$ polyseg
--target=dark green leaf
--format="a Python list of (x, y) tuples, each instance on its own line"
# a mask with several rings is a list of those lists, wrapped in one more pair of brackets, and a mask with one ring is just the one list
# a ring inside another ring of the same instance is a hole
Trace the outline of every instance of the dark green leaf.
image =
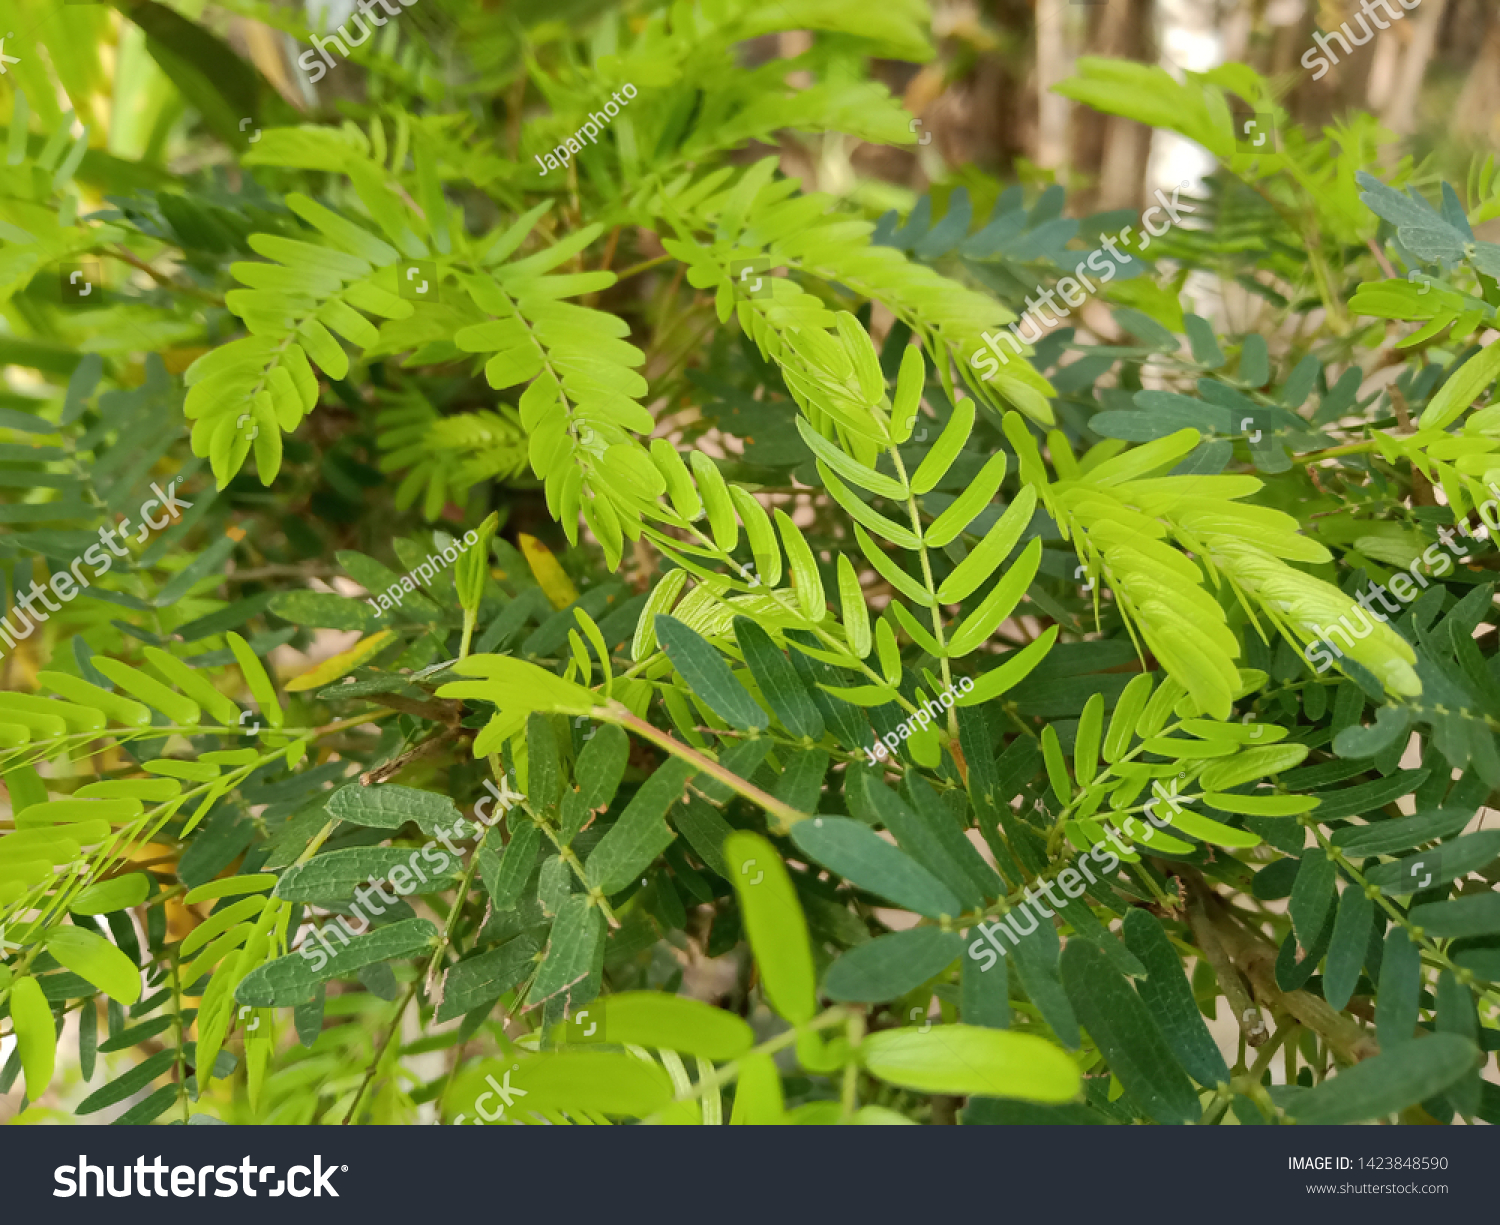
[(539, 809), (551, 808), (560, 798), (562, 779), (558, 743), (551, 716), (533, 711), (527, 721), (528, 772), (526, 794)]
[(279, 593), (270, 601), (270, 612), (295, 625), (347, 631), (365, 629), (372, 620), (370, 609), (360, 601), (331, 594), (300, 590)]
[[(278, 1007), (300, 1004), (313, 997), (319, 983), (354, 973), (364, 966), (386, 961), (414, 957), (435, 947), (438, 932), (430, 922), (420, 919), (409, 919), (374, 929), (350, 940), (347, 946), (333, 942), (334, 955), (319, 964), (318, 958), (301, 951), (278, 958), (251, 971), (240, 983), (234, 995), (237, 1003), (254, 1007)], [(326, 957), (326, 953), (310, 935), (302, 948)]]
[(1416, 1041), (1410, 1041), (1345, 1069), (1304, 1094), (1288, 1110), (1300, 1125), (1352, 1124), (1382, 1119), (1419, 1102), (1443, 1093), (1476, 1067), (1482, 1055), (1473, 1043), (1455, 1034), (1435, 1034)]
[[(450, 853), (435, 845), (426, 857), (421, 849), (394, 847), (356, 847), (322, 853), (306, 863), (290, 868), (282, 875), (275, 888), (275, 896), (290, 901), (313, 902), (334, 902), (349, 898), (369, 877), (381, 882), (392, 880), (393, 887), (401, 896), (437, 892), (451, 888), (461, 869)], [(401, 868), (398, 881), (391, 875), (394, 868)], [(400, 886), (403, 881), (409, 886), (403, 890)]]
[(696, 772), (691, 764), (672, 758), (659, 767), (640, 788), (588, 857), (586, 865), (589, 882), (608, 895), (619, 892), (631, 884), (676, 837), (664, 818), (673, 805), (682, 800), (686, 783)]
[[(1034, 931), (1020, 939), (1010, 953), (1021, 986), (1044, 1020), (1066, 1048), (1077, 1049), (1081, 1044), (1077, 1019), (1059, 975), (1059, 938), (1052, 922), (1033, 915)], [(1010, 914), (1019, 915), (1024, 908), (1019, 907)], [(997, 935), (1003, 946), (1006, 936)]]
[(602, 914), (590, 904), (586, 896), (580, 894), (571, 896), (563, 905), (554, 924), (543, 961), (528, 996), (527, 1007), (531, 1009), (561, 994), (571, 1000), (576, 988), (589, 976), (597, 950), (604, 937), (604, 920)]
[(1421, 968), (1420, 951), (1402, 927), (1392, 927), (1386, 937), (1383, 949), (1375, 1013), (1377, 1036), (1382, 1050), (1389, 1050), (1413, 1040), (1418, 1014), (1421, 986)]
[(724, 839), (732, 832), (732, 827), (713, 807), (695, 795), (676, 810), (672, 822), (705, 865), (723, 878), (729, 879), (729, 873), (723, 852)]
[(432, 792), (388, 783), (369, 786), (351, 783), (334, 792), (327, 802), (328, 815), (358, 825), (396, 831), (408, 822), (414, 823), (425, 835), (436, 836), (440, 828), (449, 829), (462, 815), (449, 797)]
[[(1440, 973), (1436, 995), (1436, 1029), (1438, 1033), (1454, 1034), (1476, 1045), (1480, 1042), (1480, 1029), (1473, 996), (1469, 988), (1461, 983), (1453, 972), (1445, 969)], [(1448, 1099), (1456, 1111), (1467, 1118), (1472, 1118), (1479, 1111), (1483, 1082), (1477, 1066), (1448, 1090)]]
[(980, 966), (974, 954), (977, 940), (982, 949), (988, 943), (971, 928), (966, 934), (969, 944), (961, 964), (960, 981), (960, 1015), (964, 1023), (1008, 1030), (1011, 1020), (1007, 959), (998, 957), (989, 967)]
[(870, 774), (863, 774), (856, 785), (863, 785), (863, 795), (873, 811), (895, 838), (903, 850), (956, 893), (965, 908), (977, 907), (983, 900), (980, 890), (972, 883), (927, 823), (907, 806), (898, 795)]
[(762, 730), (768, 726), (769, 718), (737, 680), (719, 653), (699, 635), (681, 622), (665, 614), (659, 614), (655, 622), (658, 639), (678, 672), (696, 695), (713, 711), (736, 729), (743, 731)]
[(872, 1003), (883, 1002), (904, 994), (940, 973), (962, 953), (962, 939), (957, 933), (919, 927), (903, 931), (887, 933), (844, 953), (829, 967), (824, 980), (824, 992), (833, 1000)]
[(926, 869), (857, 820), (834, 817), (821, 817), (794, 825), (791, 840), (812, 859), (858, 887), (881, 896), (899, 907), (933, 918), (958, 915), (963, 908), (951, 890)]
[(81, 1115), (90, 1114), (131, 1097), (145, 1087), (154, 1079), (176, 1065), (177, 1053), (174, 1048), (159, 1052), (128, 1070), (120, 1076), (84, 1098), (75, 1109), (74, 1114)]
[(142, 1100), (133, 1105), (114, 1121), (113, 1125), (129, 1126), (149, 1124), (178, 1102), (180, 1088), (173, 1083), (159, 1088)]
[(1409, 916), (1411, 922), (1421, 927), (1429, 937), (1450, 938), (1487, 935), (1500, 932), (1500, 893), (1488, 892), (1446, 901), (1424, 904), (1413, 908)]
[(814, 699), (788, 659), (775, 645), (765, 630), (745, 617), (735, 617), (734, 632), (749, 669), (773, 713), (792, 735), (817, 740), (823, 736), (824, 724)]
[(1354, 858), (1393, 853), (1457, 834), (1469, 824), (1474, 814), (1472, 810), (1440, 808), (1367, 825), (1351, 826), (1336, 831), (1330, 839), (1346, 855)]
[(511, 841), (502, 845), (498, 826), (488, 831), (479, 854), (479, 870), (481, 878), (496, 910), (503, 911), (515, 906), (536, 861), (536, 854), (541, 835), (537, 825), (523, 815), (510, 821)]
[(1456, 879), (1485, 868), (1500, 855), (1500, 830), (1488, 830), (1446, 841), (1439, 847), (1376, 866), (1367, 871), (1366, 879), (1388, 895), (1407, 895), (1417, 893), (1434, 885)]
[(1197, 1095), (1145, 1004), (1130, 986), (1128, 980), (1110, 966), (1102, 953), (1087, 942), (1070, 941), (1063, 951), (1061, 962), (1062, 981), (1077, 1016), (1110, 1064), (1110, 1069), (1148, 1116), (1160, 1123), (1184, 1123), (1196, 1120), (1200, 1113)]
[(600, 727), (585, 744), (578, 757), (575, 774), (584, 807), (590, 810), (602, 808), (611, 801), (623, 777), (629, 754), (629, 740), (624, 731), (612, 723)]
[(1335, 1010), (1341, 1010), (1347, 1005), (1359, 978), (1370, 936), (1374, 914), (1374, 903), (1359, 886), (1350, 885), (1340, 895), (1333, 932), (1325, 962), (1323, 988), (1325, 999)]
[(1123, 924), (1125, 943), (1146, 968), (1146, 976), (1134, 985), (1140, 999), (1157, 1021), (1164, 1037), (1178, 1060), (1192, 1077), (1207, 1088), (1230, 1080), (1230, 1073), (1196, 1003), (1179, 954), (1173, 947), (1159, 921), (1147, 911), (1133, 907), (1128, 913)]
[(475, 1008), (494, 1003), (501, 995), (519, 985), (531, 970), (541, 943), (529, 933), (523, 933), (497, 948), (459, 962), (448, 969), (443, 977), (435, 1021), (441, 1023), (463, 1015)]
[(1288, 911), (1299, 943), (1303, 949), (1310, 949), (1321, 932), (1335, 901), (1336, 866), (1321, 846), (1314, 846), (1304, 851), (1288, 905)]

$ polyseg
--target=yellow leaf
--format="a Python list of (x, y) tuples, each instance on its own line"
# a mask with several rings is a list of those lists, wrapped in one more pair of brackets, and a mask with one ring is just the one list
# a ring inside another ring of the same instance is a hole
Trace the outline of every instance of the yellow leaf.
[(285, 687), (288, 692), (300, 692), (324, 686), (342, 677), (375, 655), (394, 638), (394, 631), (382, 630), (362, 640), (346, 651), (329, 658), (306, 673), (288, 682)]
[(522, 551), (539, 585), (555, 609), (560, 610), (575, 602), (579, 597), (577, 589), (546, 546), (534, 537), (522, 533), (519, 537)]

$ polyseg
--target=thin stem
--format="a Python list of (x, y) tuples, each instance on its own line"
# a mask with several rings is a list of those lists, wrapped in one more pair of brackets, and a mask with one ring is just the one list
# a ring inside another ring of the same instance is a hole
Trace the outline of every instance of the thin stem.
[(463, 659), (468, 657), (472, 637), (477, 621), (477, 610), (465, 609), (463, 629), (459, 658)]
[[(676, 1095), (674, 1101), (695, 1100), (713, 1089), (717, 1089), (735, 1080), (739, 1074), (743, 1061), (755, 1055), (768, 1055), (792, 1046), (803, 1033), (823, 1030), (847, 1022), (851, 1013), (841, 1006), (835, 1006), (809, 1022), (789, 1029), (757, 1046), (737, 1059), (723, 1065), (709, 1075), (704, 1076), (694, 1085)], [(656, 1114), (642, 1123), (659, 1122)]]
[(1294, 462), (1301, 464), (1307, 464), (1330, 458), (1346, 455), (1371, 452), (1378, 450), (1378, 445), (1373, 439), (1365, 442), (1346, 444), (1308, 453), (1295, 457)]
[(623, 270), (617, 274), (617, 282), (665, 263), (674, 258), (668, 253), (649, 259)]
[[(845, 1066), (841, 1098), (841, 1119), (846, 1122), (850, 1122), (858, 1106), (858, 1083), (859, 1067), (857, 1059), (851, 1056), (849, 1063)], [(848, 1023), (848, 1034), (851, 1051), (858, 1047), (863, 1038), (865, 1029), (865, 1018), (863, 1013), (856, 1011), (851, 1013)]]
[(688, 762), (762, 808), (779, 821), (780, 829), (776, 832), (785, 833), (794, 825), (810, 816), (776, 799), (723, 767), (698, 751), (685, 745), (636, 716), (621, 704), (612, 701), (606, 708), (594, 711), (597, 718), (626, 727), (684, 761)]
[(181, 1108), (182, 1121), (185, 1125), (190, 1119), (190, 1109), (186, 1090), (185, 1039), (185, 1031), (182, 1018), (182, 997), (178, 958), (174, 947), (170, 954), (174, 1011), (173, 1021), (176, 1038), (176, 1061), (179, 1103)]
[[(893, 444), (888, 451), (893, 459), (898, 479), (908, 487), (907, 507), (913, 533), (919, 541), (918, 549), (926, 591), (933, 601), (930, 610), (936, 643), (943, 652), (939, 659), (940, 667), (946, 691), (951, 691), (953, 686), (950, 660), (946, 652), (946, 641), (942, 618), (936, 599), (936, 589), (929, 553), (924, 540), (915, 493), (911, 491), (906, 471), (897, 446)], [(958, 739), (957, 705), (948, 710), (948, 733), (954, 742)]]
[(381, 1064), (407, 1007), (416, 993), (421, 981), (419, 976), (408, 987), (398, 1004), (395, 1015), (383, 1038), (367, 1072), (357, 1089), (347, 1115), (342, 1122), (345, 1126), (350, 1124), (367, 1088), (373, 1079)]

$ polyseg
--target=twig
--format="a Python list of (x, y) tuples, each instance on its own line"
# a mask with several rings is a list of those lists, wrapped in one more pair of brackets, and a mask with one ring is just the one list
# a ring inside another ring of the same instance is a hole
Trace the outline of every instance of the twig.
[(618, 702), (612, 702), (594, 714), (603, 721), (613, 722), (629, 729), (721, 782), (777, 819), (780, 833), (785, 833), (794, 825), (810, 816), (773, 797), (723, 767), (703, 754), (685, 745), (636, 716)]
[(160, 285), (175, 292), (195, 297), (220, 307), (224, 305), (223, 300), (211, 293), (194, 286), (180, 283), (165, 274), (158, 272), (147, 263), (123, 247), (116, 246), (105, 253), (145, 273)]
[[(1345, 1062), (1352, 1064), (1378, 1053), (1378, 1044), (1365, 1030), (1333, 1009), (1326, 1001), (1303, 990), (1283, 992), (1275, 980), (1276, 950), (1265, 940), (1230, 918), (1220, 899), (1201, 877), (1186, 870), (1182, 876), (1189, 890), (1189, 913), (1196, 935), (1205, 930), (1219, 939), (1219, 950), (1227, 953), (1232, 963), (1249, 981), (1257, 997), (1274, 1010), (1282, 1009), (1324, 1038), (1330, 1049)], [(1266, 1038), (1258, 1007), (1253, 1010), (1262, 1034), (1257, 1046)], [(1227, 986), (1224, 976), (1220, 976), (1220, 986)], [(1204, 944), (1205, 955), (1211, 955)]]
[(660, 265), (674, 258), (669, 254), (663, 254), (630, 267), (617, 274), (617, 280), (622, 281), (632, 276)]
[(1367, 238), (1367, 244), (1380, 266), (1388, 277), (1394, 279), (1400, 279), (1383, 251), (1376, 243), (1373, 238)]

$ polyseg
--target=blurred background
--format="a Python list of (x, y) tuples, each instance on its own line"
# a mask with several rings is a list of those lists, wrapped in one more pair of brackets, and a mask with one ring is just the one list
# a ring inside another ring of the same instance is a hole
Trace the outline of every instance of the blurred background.
[[(977, 201), (994, 202), (998, 184), (1064, 184), (1069, 214), (1142, 207), (1154, 189), (1188, 182), (1193, 192), (1213, 166), (1205, 151), (1172, 133), (1090, 110), (1053, 92), (1086, 56), (1123, 57), (1177, 75), (1241, 61), (1274, 80), (1293, 119), (1314, 131), (1358, 109), (1374, 113), (1390, 133), (1389, 160), (1409, 151), (1433, 173), (1462, 184), (1475, 157), (1500, 150), (1500, 0), (931, 0), (937, 56), (925, 66), (887, 60), (871, 66), (913, 115), (914, 150), (874, 146), (841, 137), (783, 137), (778, 151), (787, 174), (879, 213), (908, 210), (930, 189), (941, 201), (962, 185)], [(266, 125), (365, 117), (404, 102), (412, 89), (437, 108), (504, 114), (509, 125), (539, 98), (503, 93), (527, 54), (557, 55), (600, 12), (641, 6), (608, 0), (413, 0), (371, 40), (395, 55), (369, 67), (343, 65), (313, 83), (297, 64), (311, 31), (333, 32), (356, 13), (355, 0), (171, 0), (163, 7), (207, 26), (256, 67), (279, 96), (256, 112)], [(147, 50), (142, 24), (155, 4), (117, 0), (138, 19), (128, 22), (110, 4), (76, 0), (0, 0), (0, 33), (5, 35), (0, 121), (14, 118), (12, 88), (25, 89), (39, 134), (73, 110), (72, 134), (89, 127), (88, 146), (142, 166), (141, 187), (153, 187), (152, 166), (183, 174), (220, 165), (240, 187), (230, 145), (202, 139), (205, 128), (251, 140), (243, 110), (217, 112), (190, 72), (174, 74)], [(357, 521), (365, 469), (349, 462), (352, 475), (341, 487), (314, 489), (307, 517), (318, 522)], [(814, 46), (811, 33), (793, 32), (758, 39), (739, 48), (750, 63), (798, 57)], [(178, 373), (199, 350), (171, 352), (175, 334), (165, 324), (130, 347), (162, 352), (167, 371)], [(209, 73), (237, 100), (236, 65), (186, 53), (185, 66)], [(343, 424), (333, 404), (315, 425), (329, 449)], [(301, 668), (353, 641), (326, 633)], [(333, 487), (345, 461), (336, 453), (315, 475)], [(19, 1086), (0, 1096), (0, 1121), (19, 1109)], [(322, 563), (298, 565), (294, 572), (316, 580), (334, 572)], [(1232, 1051), (1233, 1022), (1221, 1015), (1214, 1033)], [(506, 20), (473, 24), (476, 7)], [(73, 1078), (65, 1092), (75, 1101), (87, 1091)], [(303, 552), (310, 558), (323, 547), (314, 535)], [(18, 384), (34, 377), (10, 368)], [(235, 206), (256, 206), (248, 192)], [(176, 35), (158, 23), (161, 41)]]
[[(1286, 108), (1299, 123), (1319, 128), (1353, 109), (1368, 109), (1396, 136), (1412, 138), (1416, 155), (1434, 154), (1462, 170), (1475, 148), (1494, 148), (1500, 140), (1500, 4), (1493, 0), (1235, 0), (931, 0), (939, 57), (923, 67), (889, 62), (880, 74), (920, 121), (917, 178), (909, 180), (919, 188), (972, 167), (1008, 180), (1053, 176), (1079, 194), (1078, 205), (1100, 209), (1137, 206), (1155, 188), (1209, 170), (1208, 158), (1187, 142), (1126, 120), (1098, 115), (1052, 92), (1083, 56), (1121, 57), (1158, 66), (1175, 75), (1239, 61), (1278, 81)], [(520, 26), (546, 16), (562, 21), (616, 5), (570, 0), (544, 4), (497, 2), (486, 8), (513, 12)], [(305, 19), (310, 27), (332, 30), (355, 12), (355, 0), (306, 0)], [(754, 60), (792, 56), (807, 50), (812, 36), (795, 33), (770, 37), (747, 50)], [(902, 181), (897, 153), (863, 148), (853, 167), (889, 181)], [(406, 16), (444, 27), (464, 6), (447, 0), (420, 0)], [(813, 170), (823, 190), (853, 189), (853, 177), (835, 155)], [(1314, 38), (1323, 32), (1334, 54), (1326, 58)], [(1348, 25), (1348, 53), (1334, 35)]]

